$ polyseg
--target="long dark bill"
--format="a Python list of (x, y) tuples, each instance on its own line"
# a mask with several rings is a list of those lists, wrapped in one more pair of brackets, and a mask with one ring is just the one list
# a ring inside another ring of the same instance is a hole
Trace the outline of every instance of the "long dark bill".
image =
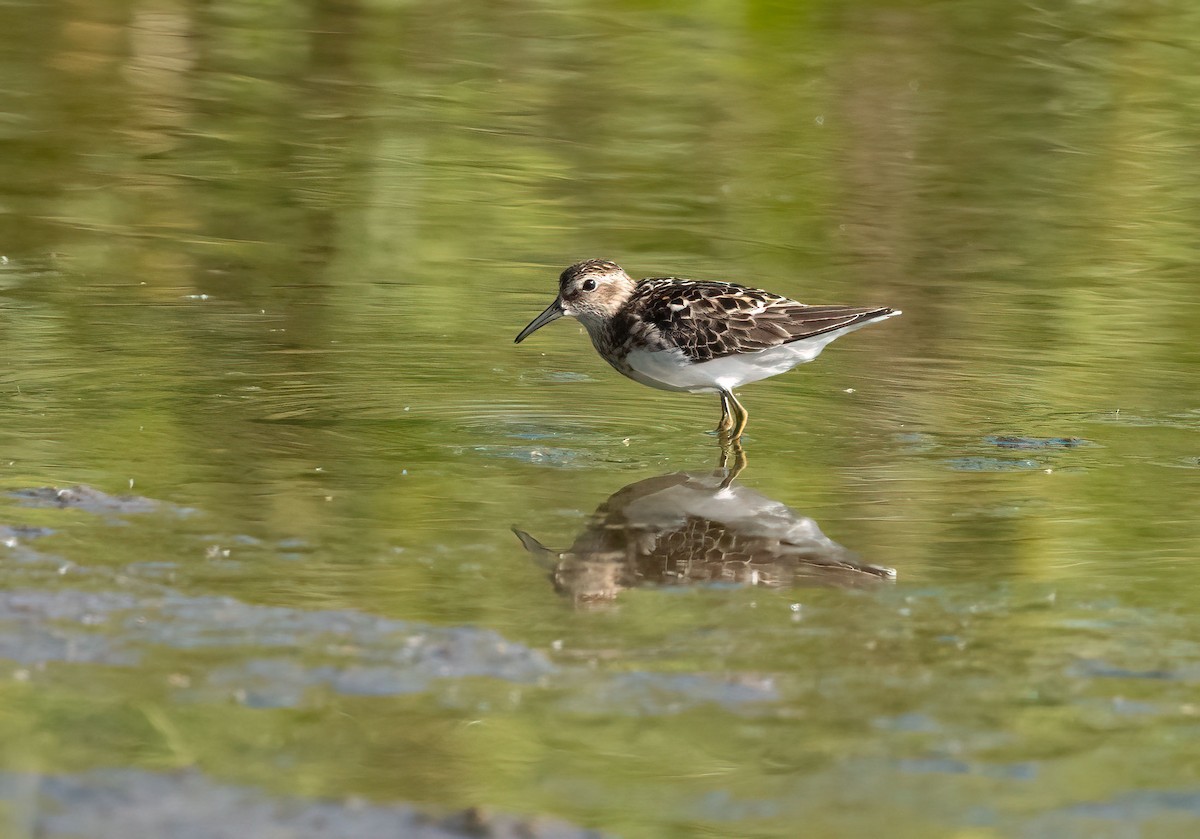
[(519, 343), (531, 334), (543, 326), (564, 316), (564, 312), (560, 301), (556, 298), (554, 302), (544, 311), (529, 323), (515, 338), (514, 343)]

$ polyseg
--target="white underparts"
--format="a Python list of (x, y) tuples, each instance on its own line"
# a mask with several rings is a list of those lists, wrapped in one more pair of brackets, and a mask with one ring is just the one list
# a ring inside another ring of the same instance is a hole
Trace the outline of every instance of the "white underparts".
[(719, 390), (732, 390), (743, 385), (777, 375), (816, 358), (828, 344), (839, 337), (877, 321), (871, 320), (809, 338), (795, 341), (754, 353), (744, 353), (692, 364), (681, 350), (651, 351), (640, 349), (632, 350), (623, 361), (631, 370), (622, 370), (626, 375), (643, 384), (665, 390), (691, 392), (715, 392)]

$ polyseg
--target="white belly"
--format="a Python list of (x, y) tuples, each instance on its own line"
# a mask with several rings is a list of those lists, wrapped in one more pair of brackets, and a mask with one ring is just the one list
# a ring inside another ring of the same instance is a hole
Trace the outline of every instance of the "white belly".
[(709, 392), (726, 391), (785, 372), (798, 365), (815, 359), (828, 344), (842, 335), (865, 326), (868, 322), (753, 353), (745, 353), (692, 364), (681, 350), (658, 351), (632, 350), (625, 359), (625, 363), (631, 370), (621, 370), (631, 378), (641, 383), (664, 390), (690, 392)]

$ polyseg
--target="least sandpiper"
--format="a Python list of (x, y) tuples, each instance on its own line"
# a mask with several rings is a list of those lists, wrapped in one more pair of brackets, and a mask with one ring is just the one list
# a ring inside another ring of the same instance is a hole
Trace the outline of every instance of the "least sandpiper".
[(734, 388), (784, 372), (819, 355), (826, 345), (845, 334), (902, 312), (888, 307), (859, 307), (839, 305), (806, 305), (765, 291), (731, 283), (667, 277), (634, 280), (618, 265), (607, 260), (591, 259), (573, 264), (560, 274), (558, 297), (516, 336), (516, 344), (546, 324), (566, 315), (582, 322), (599, 354), (617, 371), (638, 382), (667, 391), (719, 393), (722, 413), (717, 432), (724, 441), (737, 442), (746, 426), (748, 413), (734, 395)]

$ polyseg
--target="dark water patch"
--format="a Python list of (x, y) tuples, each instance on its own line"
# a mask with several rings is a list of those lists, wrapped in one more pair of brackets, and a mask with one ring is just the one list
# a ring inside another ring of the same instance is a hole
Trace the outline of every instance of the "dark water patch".
[(898, 762), (899, 772), (910, 774), (930, 774), (975, 775), (991, 778), (998, 778), (1010, 780), (1034, 780), (1038, 774), (1038, 765), (1031, 762), (1025, 762), (1013, 764), (992, 764), (945, 757), (928, 757), (930, 758), (903, 759)]
[(1109, 801), (1083, 803), (1067, 809), (1067, 813), (1105, 819), (1124, 821), (1140, 820), (1158, 815), (1165, 811), (1182, 811), (1200, 818), (1200, 790), (1143, 790), (1126, 794)]
[(148, 642), (183, 649), (200, 649), (225, 646), (278, 647), (316, 652), (350, 665), (356, 661), (413, 670), (428, 679), (451, 677), (485, 676), (522, 681), (532, 679), (553, 669), (541, 653), (508, 641), (490, 630), (461, 627), (439, 628), (351, 611), (310, 611), (248, 604), (227, 598), (169, 596), (152, 608), (124, 618), (126, 628), (143, 636)]
[[(4, 563), (4, 584), (11, 589), (27, 586), (58, 585), (66, 578), (74, 579), (87, 578), (93, 586), (105, 583), (127, 588), (136, 586), (140, 591), (160, 591), (160, 586), (151, 581), (161, 579), (168, 568), (176, 568), (179, 564), (171, 562), (137, 562), (121, 567), (111, 567), (100, 565), (83, 565), (59, 554), (37, 549), (20, 536), (0, 536), (0, 556)], [(38, 534), (35, 538), (54, 534), (50, 529), (21, 527), (12, 529), (19, 533), (32, 531)]]
[[(50, 662), (61, 662), (75, 664), (98, 664), (114, 666), (127, 666), (136, 664), (140, 658), (130, 651), (117, 649), (102, 636), (38, 625), (21, 625), (15, 627), (0, 629), (0, 658), (23, 666), (40, 667)], [(19, 671), (17, 678), (27, 678), (27, 671)]]
[(942, 726), (930, 715), (917, 712), (911, 712), (892, 717), (879, 718), (873, 721), (874, 726), (882, 730), (911, 733), (934, 733), (942, 730)]
[(1043, 438), (1014, 435), (1002, 435), (983, 438), (985, 442), (1006, 449), (1037, 450), (1042, 449), (1067, 449), (1093, 445), (1090, 441), (1076, 437), (1047, 437)]
[(395, 696), (421, 692), (428, 689), (432, 679), (463, 675), (451, 673), (447, 668), (431, 674), (428, 667), (399, 668), (394, 666), (359, 664), (348, 666), (319, 665), (309, 666), (295, 660), (281, 659), (257, 659), (243, 664), (220, 668), (209, 674), (203, 685), (180, 695), (192, 701), (231, 698), (247, 707), (266, 708), (293, 708), (305, 705), (314, 689), (323, 689), (348, 696)]
[[(708, 705), (742, 712), (779, 701), (782, 695), (771, 674), (736, 674), (627, 672), (606, 675), (553, 665), (542, 652), (507, 640), (490, 630), (467, 627), (436, 627), (348, 611), (312, 611), (254, 605), (220, 597), (148, 596), (122, 592), (40, 591), (0, 592), (0, 658), (34, 670), (55, 663), (145, 667), (159, 647), (199, 654), (182, 662), (177, 656), (172, 667), (184, 667), (190, 676), (175, 690), (175, 698), (191, 703), (231, 700), (253, 708), (293, 708), (308, 705), (320, 691), (350, 696), (396, 696), (428, 691), (439, 681), (481, 678), (564, 689), (558, 710), (566, 714), (618, 713), (637, 716), (669, 715)], [(472, 693), (460, 700), (473, 706)]]
[(132, 594), (109, 592), (95, 593), (65, 589), (58, 591), (10, 591), (0, 592), (0, 621), (61, 621), (85, 625), (95, 625), (105, 622), (117, 611), (135, 609), (140, 601)]
[(1046, 468), (1043, 463), (1030, 459), (1021, 459), (1017, 460), (979, 456), (968, 456), (947, 459), (946, 464), (951, 470), (969, 472), (998, 472), (1033, 471)]
[(1104, 678), (1167, 681), (1175, 681), (1185, 678), (1184, 674), (1173, 670), (1157, 668), (1149, 669), (1132, 669), (1114, 665), (1102, 660), (1081, 658), (1075, 661), (1068, 671), (1071, 676), (1087, 678)]
[(21, 525), (10, 526), (6, 525), (0, 525), (0, 544), (11, 548), (22, 542), (51, 535), (55, 532), (51, 529), (44, 527)]
[[(728, 712), (751, 713), (777, 704), (782, 696), (771, 676), (752, 674), (721, 675), (701, 673), (664, 674), (642, 671), (603, 676), (583, 672), (559, 670), (553, 677), (538, 679), (540, 686), (564, 691), (553, 705), (557, 713), (573, 716), (609, 716), (655, 717), (679, 714), (704, 706), (716, 706)], [(427, 691), (433, 678), (449, 678), (415, 669), (366, 664), (346, 666), (308, 665), (291, 659), (259, 658), (241, 665), (220, 668), (209, 673), (203, 682), (178, 691), (177, 696), (188, 702), (232, 700), (251, 708), (297, 708), (311, 703), (313, 692), (323, 690), (346, 696), (396, 696)], [(446, 705), (479, 711), (491, 706), (492, 699), (482, 694), (450, 688), (438, 697)]]
[(363, 839), (367, 837), (403, 837), (407, 839), (461, 839), (465, 837), (490, 837), (494, 839), (599, 839), (601, 834), (546, 817), (524, 818), (472, 808), (448, 814), (428, 814), (406, 804), (369, 804), (359, 800), (341, 801), (272, 796), (258, 790), (219, 783), (197, 772), (154, 773), (128, 769), (108, 769), (72, 775), (40, 775), (10, 772), (0, 773), (0, 797), (9, 813), (23, 817), (23, 834), (50, 839), (85, 837), (96, 839), (240, 839), (271, 836), (310, 839)]
[[(1097, 444), (1082, 437), (1072, 436), (1039, 437), (1026, 435), (991, 435), (982, 437), (966, 438), (960, 435), (940, 435), (931, 433), (907, 432), (895, 438), (910, 454), (941, 456), (944, 464), (954, 471), (983, 472), (1031, 471), (1051, 468), (1056, 472), (1081, 470), (1082, 466), (1074, 460), (1065, 460), (1075, 449), (1097, 448)], [(1015, 453), (1036, 453), (1037, 457), (1029, 456), (1004, 457), (994, 454), (997, 449)]]
[(132, 595), (113, 593), (95, 593), (68, 590), (59, 592), (18, 591), (0, 593), (0, 658), (24, 665), (39, 666), (51, 662), (86, 663), (112, 665), (130, 665), (139, 661), (136, 653), (89, 629), (106, 623), (116, 611), (134, 608), (137, 602)]
[(178, 512), (187, 512), (184, 508), (136, 495), (112, 495), (84, 484), (66, 488), (45, 487), (13, 490), (8, 493), (27, 507), (76, 509), (99, 514), (131, 514), (148, 513), (166, 509)]
[(292, 692), (317, 683), (358, 693), (409, 692), (423, 689), (436, 679), (482, 677), (529, 682), (554, 670), (542, 653), (507, 641), (493, 631), (463, 627), (440, 628), (348, 611), (312, 611), (252, 605), (228, 598), (173, 595), (147, 597), (124, 593), (64, 591), (17, 591), (0, 593), (0, 656), (26, 664), (65, 662), (122, 665), (140, 662), (154, 646), (193, 651), (244, 648), (248, 650), (280, 649), (305, 652), (306, 664), (264, 665), (258, 657), (250, 662), (228, 663), (217, 671), (216, 684), (250, 692), (262, 689), (263, 673), (294, 676), (279, 689)]
[(1060, 839), (1065, 836), (1091, 839), (1122, 839), (1126, 837), (1163, 836), (1187, 837), (1200, 835), (1200, 793), (1193, 789), (1148, 789), (1118, 793), (1107, 799), (1071, 804), (1036, 816), (1024, 822), (1018, 835), (1040, 839)]

